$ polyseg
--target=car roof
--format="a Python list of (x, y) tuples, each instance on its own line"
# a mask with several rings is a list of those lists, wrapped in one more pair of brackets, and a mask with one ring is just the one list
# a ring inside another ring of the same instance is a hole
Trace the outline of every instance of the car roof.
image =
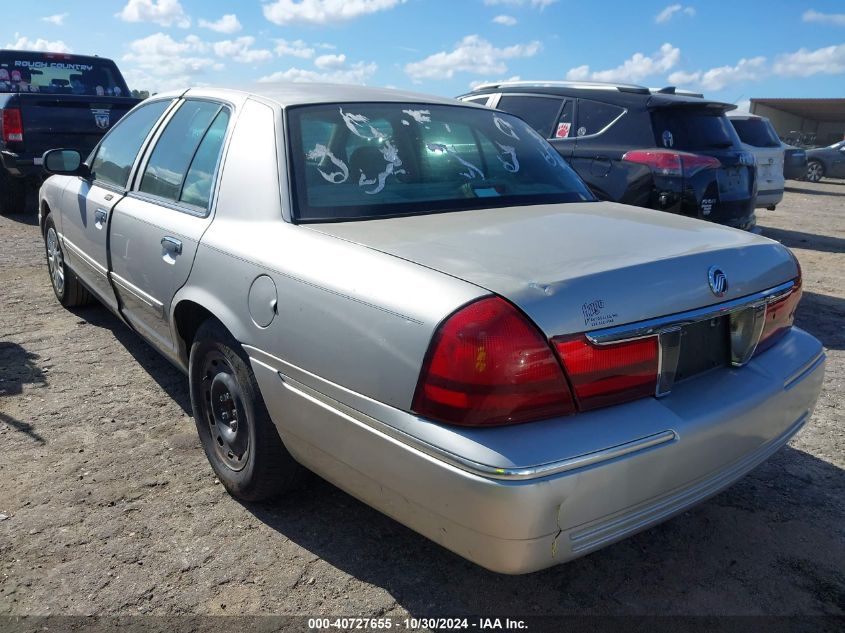
[(198, 87), (159, 94), (155, 97), (191, 96), (195, 97), (226, 98), (237, 102), (251, 96), (274, 102), (283, 107), (307, 104), (355, 102), (390, 102), (441, 105), (455, 105), (484, 108), (475, 104), (469, 104), (450, 98), (392, 89), (342, 84), (285, 82), (287, 83), (258, 83), (236, 88)]

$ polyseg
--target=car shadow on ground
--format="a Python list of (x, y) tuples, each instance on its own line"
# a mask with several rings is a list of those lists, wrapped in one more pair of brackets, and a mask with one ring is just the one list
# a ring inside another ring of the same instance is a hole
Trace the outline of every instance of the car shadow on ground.
[[(736, 602), (733, 579), (752, 595), (759, 591), (773, 592), (771, 576), (776, 573), (784, 591), (820, 592), (833, 613), (845, 598), (845, 575), (836, 569), (836, 556), (827, 564), (807, 560), (800, 543), (811, 536), (805, 532), (781, 535), (777, 540), (759, 540), (773, 522), (791, 523), (812, 514), (833, 525), (842, 510), (841, 498), (845, 497), (845, 471), (801, 451), (786, 447), (759, 469), (713, 499), (665, 523), (575, 561), (526, 576), (506, 576), (487, 571), (451, 553), (317, 478), (304, 490), (288, 495), (275, 504), (246, 504), (246, 508), (268, 526), (331, 565), (361, 581), (383, 587), (405, 609), (415, 616), (470, 615), (474, 613), (534, 614), (541, 615), (564, 613), (685, 612), (684, 595), (690, 586), (708, 587), (707, 603), (724, 605), (727, 612)], [(715, 576), (725, 582), (711, 582)]]
[(796, 325), (817, 337), (828, 349), (845, 350), (845, 330), (843, 330), (842, 323), (845, 318), (845, 299), (804, 291), (796, 315)]
[[(787, 186), (783, 189), (788, 192), (800, 194), (827, 196), (845, 196), (845, 192), (834, 192), (830, 191), (789, 186)], [(841, 184), (827, 181), (823, 184)]]
[(102, 305), (95, 303), (88, 306), (70, 309), (73, 313), (89, 325), (106, 329), (113, 333), (116, 339), (147, 372), (158, 384), (182, 409), (188, 415), (192, 415), (190, 399), (185, 375), (142, 339), (139, 335)]
[(813, 250), (824, 252), (837, 253), (845, 253), (845, 239), (835, 237), (774, 228), (765, 226), (761, 226), (763, 236), (777, 241), (790, 248)]
[(42, 445), (46, 444), (46, 440), (36, 432), (32, 424), (15, 418), (3, 410), (2, 402), (3, 398), (21, 394), (25, 385), (34, 385), (47, 386), (47, 378), (37, 363), (39, 356), (25, 349), (17, 343), (5, 342), (0, 342), (0, 422), (25, 435), (38, 444)]

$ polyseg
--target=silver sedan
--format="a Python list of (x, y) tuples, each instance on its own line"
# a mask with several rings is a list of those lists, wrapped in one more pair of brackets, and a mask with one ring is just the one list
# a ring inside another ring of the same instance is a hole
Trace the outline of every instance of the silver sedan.
[(573, 559), (661, 521), (722, 490), (775, 452), (808, 421), (821, 387), (825, 357), (819, 341), (792, 325), (801, 290), (801, 271), (793, 255), (780, 244), (751, 234), (662, 212), (597, 201), (554, 149), (519, 118), (483, 107), (409, 93), (353, 87), (292, 85), (266, 87), (262, 93), (204, 89), (158, 95), (142, 103), (115, 125), (88, 158), (61, 148), (44, 154), (44, 166), (52, 174), (40, 191), (40, 220), (55, 295), (67, 307), (96, 298), (187, 374), (196, 426), (212, 468), (231, 494), (249, 501), (290, 490), (308, 469), (461, 556), (500, 573), (524, 573)]

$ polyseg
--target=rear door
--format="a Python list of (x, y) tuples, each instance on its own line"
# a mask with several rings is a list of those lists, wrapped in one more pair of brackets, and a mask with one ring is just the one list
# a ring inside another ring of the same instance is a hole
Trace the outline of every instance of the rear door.
[(175, 293), (187, 280), (199, 240), (211, 221), (211, 204), (223, 146), (231, 116), (231, 107), (220, 102), (202, 99), (187, 99), (171, 114), (146, 153), (131, 191), (114, 209), (111, 230), (111, 272), (124, 318), (165, 354), (174, 355), (176, 350), (169, 322), (171, 300)]
[(829, 176), (840, 178), (845, 178), (845, 142), (839, 144), (838, 149), (834, 152), (831, 164), (831, 170)]
[(145, 104), (126, 116), (103, 140), (90, 159), (91, 171), (90, 178), (75, 178), (64, 190), (61, 207), (61, 225), (64, 250), (69, 264), (85, 284), (109, 307), (116, 309), (116, 299), (108, 277), (108, 228), (113, 208), (125, 194), (132, 169), (145, 142), (161, 117), (172, 102), (167, 99)]
[[(553, 95), (527, 94), (515, 93), (517, 94), (502, 94), (495, 103), (490, 102), (490, 106), (518, 116), (525, 121), (546, 139), (552, 139), (555, 135), (555, 129), (566, 100), (562, 97)], [(562, 153), (566, 159), (566, 154)]]

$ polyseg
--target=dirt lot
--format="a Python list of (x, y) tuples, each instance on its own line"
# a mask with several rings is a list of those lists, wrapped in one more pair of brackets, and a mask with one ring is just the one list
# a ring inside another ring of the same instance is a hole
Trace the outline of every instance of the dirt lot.
[(564, 614), (845, 614), (845, 249), (845, 182), (815, 184), (792, 182), (778, 211), (758, 214), (765, 234), (793, 248), (802, 263), (806, 285), (797, 323), (821, 339), (829, 351), (826, 383), (813, 420), (791, 444), (731, 489), (674, 520), (570, 564), (524, 577), (500, 577), (468, 563), (321, 481), (272, 505), (241, 505), (218, 485), (197, 441), (184, 377), (103, 308), (92, 307), (72, 312), (61, 309), (52, 295), (37, 227), (28, 215), (0, 218), (0, 546), (0, 614), (207, 614), (272, 613), (369, 615)]

